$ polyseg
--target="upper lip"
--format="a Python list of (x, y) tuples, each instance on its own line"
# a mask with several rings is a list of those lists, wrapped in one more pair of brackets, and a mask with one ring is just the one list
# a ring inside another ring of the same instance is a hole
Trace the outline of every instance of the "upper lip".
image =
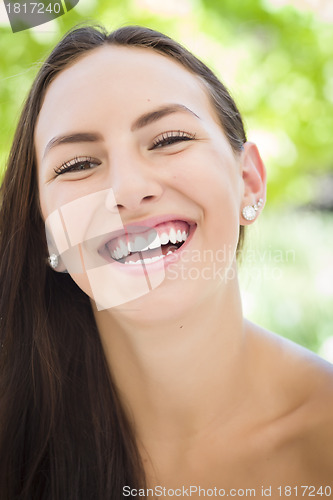
[(134, 221), (124, 225), (122, 228), (111, 232), (106, 235), (101, 244), (99, 248), (103, 248), (106, 244), (114, 239), (123, 235), (137, 233), (142, 233), (146, 231), (155, 227), (160, 224), (171, 221), (184, 221), (193, 226), (195, 223), (194, 221), (188, 218), (181, 215), (171, 214), (166, 215), (161, 215), (141, 220)]

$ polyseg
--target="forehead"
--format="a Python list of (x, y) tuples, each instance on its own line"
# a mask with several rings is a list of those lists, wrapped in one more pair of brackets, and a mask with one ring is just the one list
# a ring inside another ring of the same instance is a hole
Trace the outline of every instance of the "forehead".
[(103, 46), (88, 53), (58, 75), (47, 90), (38, 120), (36, 129), (37, 137), (45, 131), (56, 134), (68, 126), (69, 122), (73, 126), (93, 125), (95, 120), (102, 121), (106, 124), (116, 119), (120, 128), (126, 121), (135, 119), (138, 114), (148, 111), (158, 105), (177, 102), (189, 107), (195, 112), (210, 115), (214, 114), (207, 93), (201, 80), (176, 61), (151, 49), (133, 47)]

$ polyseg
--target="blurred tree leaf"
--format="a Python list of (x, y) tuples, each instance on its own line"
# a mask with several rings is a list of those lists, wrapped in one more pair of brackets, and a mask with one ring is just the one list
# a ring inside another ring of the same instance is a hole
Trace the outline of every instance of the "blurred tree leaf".
[(13, 34), (4, 23), (0, 29), (0, 103), (1, 115), (0, 172), (4, 165), (6, 156), (20, 108), (39, 64), (61, 36), (76, 23), (92, 20), (106, 25), (109, 30), (127, 24), (143, 24), (170, 34), (191, 49), (208, 63), (227, 84), (242, 111), (250, 138), (258, 143), (268, 167), (268, 197), (271, 203), (305, 204), (313, 201), (317, 192), (315, 188), (317, 177), (332, 172), (333, 164), (332, 136), (333, 128), (333, 27), (320, 21), (310, 12), (300, 12), (291, 6), (272, 10), (270, 0), (243, 0), (239, 3), (232, 0), (183, 0), (179, 2), (170, 1), (168, 7), (162, 0), (105, 0), (93, 1), (82, 0), (70, 12), (46, 25), (46, 31), (28, 30)]

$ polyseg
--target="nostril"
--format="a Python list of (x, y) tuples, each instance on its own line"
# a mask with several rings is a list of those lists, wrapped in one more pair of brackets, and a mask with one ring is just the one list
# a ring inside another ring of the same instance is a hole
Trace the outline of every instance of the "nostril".
[(140, 204), (144, 204), (151, 203), (159, 198), (163, 192), (162, 186), (159, 183), (151, 181), (144, 181), (140, 182), (133, 178), (130, 183), (123, 182), (122, 184), (118, 184), (118, 187), (113, 186), (113, 196), (111, 196), (107, 199), (106, 208), (111, 211), (117, 208), (118, 210), (122, 209), (137, 210), (140, 206)]
[(114, 209), (119, 209), (117, 210), (124, 209), (125, 207), (129, 208), (137, 208), (137, 206), (139, 203), (152, 201), (157, 197), (154, 195), (145, 195), (141, 200), (141, 202), (137, 199), (138, 200), (132, 200), (130, 201), (126, 204), (121, 204), (119, 203), (114, 205)]
[[(151, 201), (156, 197), (153, 195), (148, 195), (142, 198), (142, 202), (146, 202), (147, 200), (147, 202)], [(115, 205), (115, 208), (119, 210), (125, 208), (125, 205), (118, 203), (119, 204)], [(131, 203), (127, 204), (130, 205), (130, 204)]]
[(111, 212), (117, 209), (118, 206), (117, 203), (114, 191), (112, 188), (109, 188), (106, 193), (105, 204), (106, 208)]

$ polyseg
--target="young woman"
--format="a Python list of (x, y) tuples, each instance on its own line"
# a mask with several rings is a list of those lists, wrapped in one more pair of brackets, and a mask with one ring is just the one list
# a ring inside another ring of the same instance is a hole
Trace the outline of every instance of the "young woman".
[(124, 27), (108, 35), (102, 28), (80, 27), (71, 31), (55, 48), (36, 77), (19, 122), (1, 190), (0, 261), (1, 402), (0, 407), (0, 500), (120, 499), (126, 497), (270, 496), (274, 497), (331, 496), (333, 471), (333, 373), (332, 366), (303, 348), (249, 322), (243, 317), (237, 277), (236, 256), (241, 244), (244, 226), (254, 223), (265, 203), (265, 169), (255, 144), (247, 143), (241, 117), (227, 90), (205, 65), (169, 37), (143, 27)]

